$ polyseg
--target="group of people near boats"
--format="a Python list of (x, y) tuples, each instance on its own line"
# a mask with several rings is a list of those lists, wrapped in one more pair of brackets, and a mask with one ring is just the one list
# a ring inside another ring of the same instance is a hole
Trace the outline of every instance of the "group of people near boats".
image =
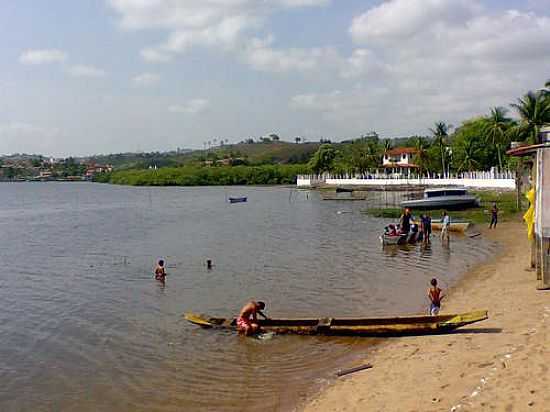
[[(428, 213), (420, 214), (419, 219), (414, 218), (410, 209), (411, 208), (405, 208), (401, 216), (397, 225), (391, 224), (385, 227), (384, 234), (388, 236), (399, 236), (410, 235), (412, 240), (417, 241), (421, 241), (427, 243), (431, 241), (432, 225), (432, 216)], [(446, 211), (444, 211), (441, 220), (441, 240), (449, 240), (450, 217)]]

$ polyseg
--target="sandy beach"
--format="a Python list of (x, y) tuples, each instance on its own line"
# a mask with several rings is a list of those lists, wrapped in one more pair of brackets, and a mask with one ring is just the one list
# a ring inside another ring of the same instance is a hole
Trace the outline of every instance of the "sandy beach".
[(529, 263), (529, 249), (525, 226), (518, 222), (500, 224), (497, 230), (483, 230), (482, 235), (499, 242), (502, 246), (498, 257), (471, 270), (451, 291), (442, 308), (442, 313), (461, 312), (477, 309), (488, 309), (490, 319), (447, 335), (395, 338), (374, 348), (362, 361), (372, 363), (374, 367), (338, 380), (305, 405), (305, 412), (339, 411), (550, 411), (549, 371), (550, 365), (549, 327), (550, 323), (550, 293), (536, 290), (537, 283), (535, 272), (527, 270)]

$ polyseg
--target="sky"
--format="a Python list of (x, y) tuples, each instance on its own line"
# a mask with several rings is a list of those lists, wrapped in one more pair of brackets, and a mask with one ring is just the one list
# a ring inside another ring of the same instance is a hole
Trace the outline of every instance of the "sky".
[(508, 106), (527, 91), (540, 89), (550, 77), (550, 0), (209, 0), (2, 0), (0, 19), (0, 153), (40, 153), (57, 156), (75, 156), (132, 151), (165, 151), (179, 148), (202, 148), (206, 141), (225, 139), (233, 142), (274, 133), (289, 141), (298, 136), (311, 140), (326, 138), (336, 141), (376, 131), (382, 138), (428, 134), (436, 120), (458, 125), (467, 118), (487, 114), (492, 106)]

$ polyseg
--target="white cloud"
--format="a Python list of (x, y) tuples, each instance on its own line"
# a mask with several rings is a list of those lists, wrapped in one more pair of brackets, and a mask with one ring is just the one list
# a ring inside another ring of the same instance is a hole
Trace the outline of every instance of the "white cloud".
[(326, 70), (339, 64), (340, 59), (336, 50), (329, 47), (304, 49), (302, 48), (274, 49), (270, 45), (273, 41), (271, 37), (265, 40), (257, 39), (252, 39), (241, 52), (241, 58), (254, 68), (258, 70), (276, 72), (284, 72), (293, 70), (300, 71), (310, 71), (322, 67)]
[(71, 76), (78, 77), (85, 77), (98, 78), (103, 77), (107, 74), (104, 70), (93, 66), (85, 65), (73, 65), (66, 70)]
[(206, 99), (194, 99), (189, 101), (182, 104), (175, 105), (169, 106), (168, 111), (174, 113), (182, 113), (191, 115), (195, 115), (200, 113), (206, 110), (209, 106), (209, 101)]
[(153, 73), (142, 73), (132, 78), (132, 83), (136, 86), (145, 87), (153, 85), (159, 82), (161, 77), (157, 74)]
[[(540, 87), (549, 74), (548, 57), (550, 53), (550, 16), (514, 10), (496, 11), (485, 9), (479, 1), (471, 0), (460, 2), (448, 0), (390, 0), (372, 8), (352, 20), (349, 31), (357, 47), (341, 68), (340, 74), (343, 78), (356, 81), (360, 87), (329, 93), (305, 93), (294, 96), (289, 103), (291, 109), (309, 112), (318, 112), (325, 121), (341, 125), (368, 123), (393, 133), (403, 130), (418, 132), (424, 130), (437, 120), (447, 120), (456, 124), (468, 117), (487, 113), (492, 105), (506, 105), (530, 88)], [(387, 113), (400, 113), (394, 119)]]
[(165, 53), (159, 51), (153, 48), (145, 48), (140, 51), (140, 54), (145, 61), (152, 63), (163, 63), (168, 62), (172, 60), (172, 56), (169, 55)]
[(34, 65), (54, 63), (63, 62), (67, 59), (67, 53), (61, 50), (55, 49), (34, 49), (32, 50), (28, 50), (22, 53), (19, 58), (19, 62), (23, 64)]
[(243, 61), (260, 70), (276, 71), (301, 70), (312, 70), (324, 55), (333, 53), (327, 48), (300, 49), (296, 48), (286, 49), (276, 49), (272, 47), (273, 38), (269, 36), (262, 40), (257, 39), (257, 32), (264, 27), (265, 20), (271, 14), (279, 10), (292, 9), (302, 7), (317, 7), (329, 5), (330, 0), (274, 0), (270, 1), (244, 0), (158, 0), (154, 1), (132, 0), (108, 0), (112, 7), (121, 15), (121, 27), (128, 30), (159, 29), (167, 31), (168, 35), (165, 41), (160, 44), (143, 48), (140, 53), (143, 59), (149, 62), (166, 62), (171, 60), (174, 55), (185, 52), (194, 47), (204, 47), (217, 48), (236, 54)]
[(61, 131), (56, 128), (51, 128), (40, 126), (25, 122), (11, 122), (0, 124), (0, 134), (2, 137), (2, 146), (6, 153), (32, 153), (45, 152), (54, 145), (56, 139), (61, 136)]

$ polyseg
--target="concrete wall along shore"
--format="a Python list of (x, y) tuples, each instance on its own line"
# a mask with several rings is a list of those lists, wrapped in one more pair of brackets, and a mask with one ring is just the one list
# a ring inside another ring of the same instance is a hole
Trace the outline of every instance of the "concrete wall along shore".
[(357, 186), (377, 188), (386, 188), (390, 189), (399, 187), (422, 186), (460, 186), (468, 188), (509, 190), (515, 190), (516, 186), (516, 182), (513, 172), (501, 172), (503, 173), (489, 172), (473, 172), (450, 176), (442, 177), (437, 176), (414, 178), (407, 178), (402, 176), (384, 175), (376, 175), (356, 176), (349, 175), (333, 176), (329, 174), (319, 175), (299, 175), (297, 178), (297, 187), (340, 186)]

